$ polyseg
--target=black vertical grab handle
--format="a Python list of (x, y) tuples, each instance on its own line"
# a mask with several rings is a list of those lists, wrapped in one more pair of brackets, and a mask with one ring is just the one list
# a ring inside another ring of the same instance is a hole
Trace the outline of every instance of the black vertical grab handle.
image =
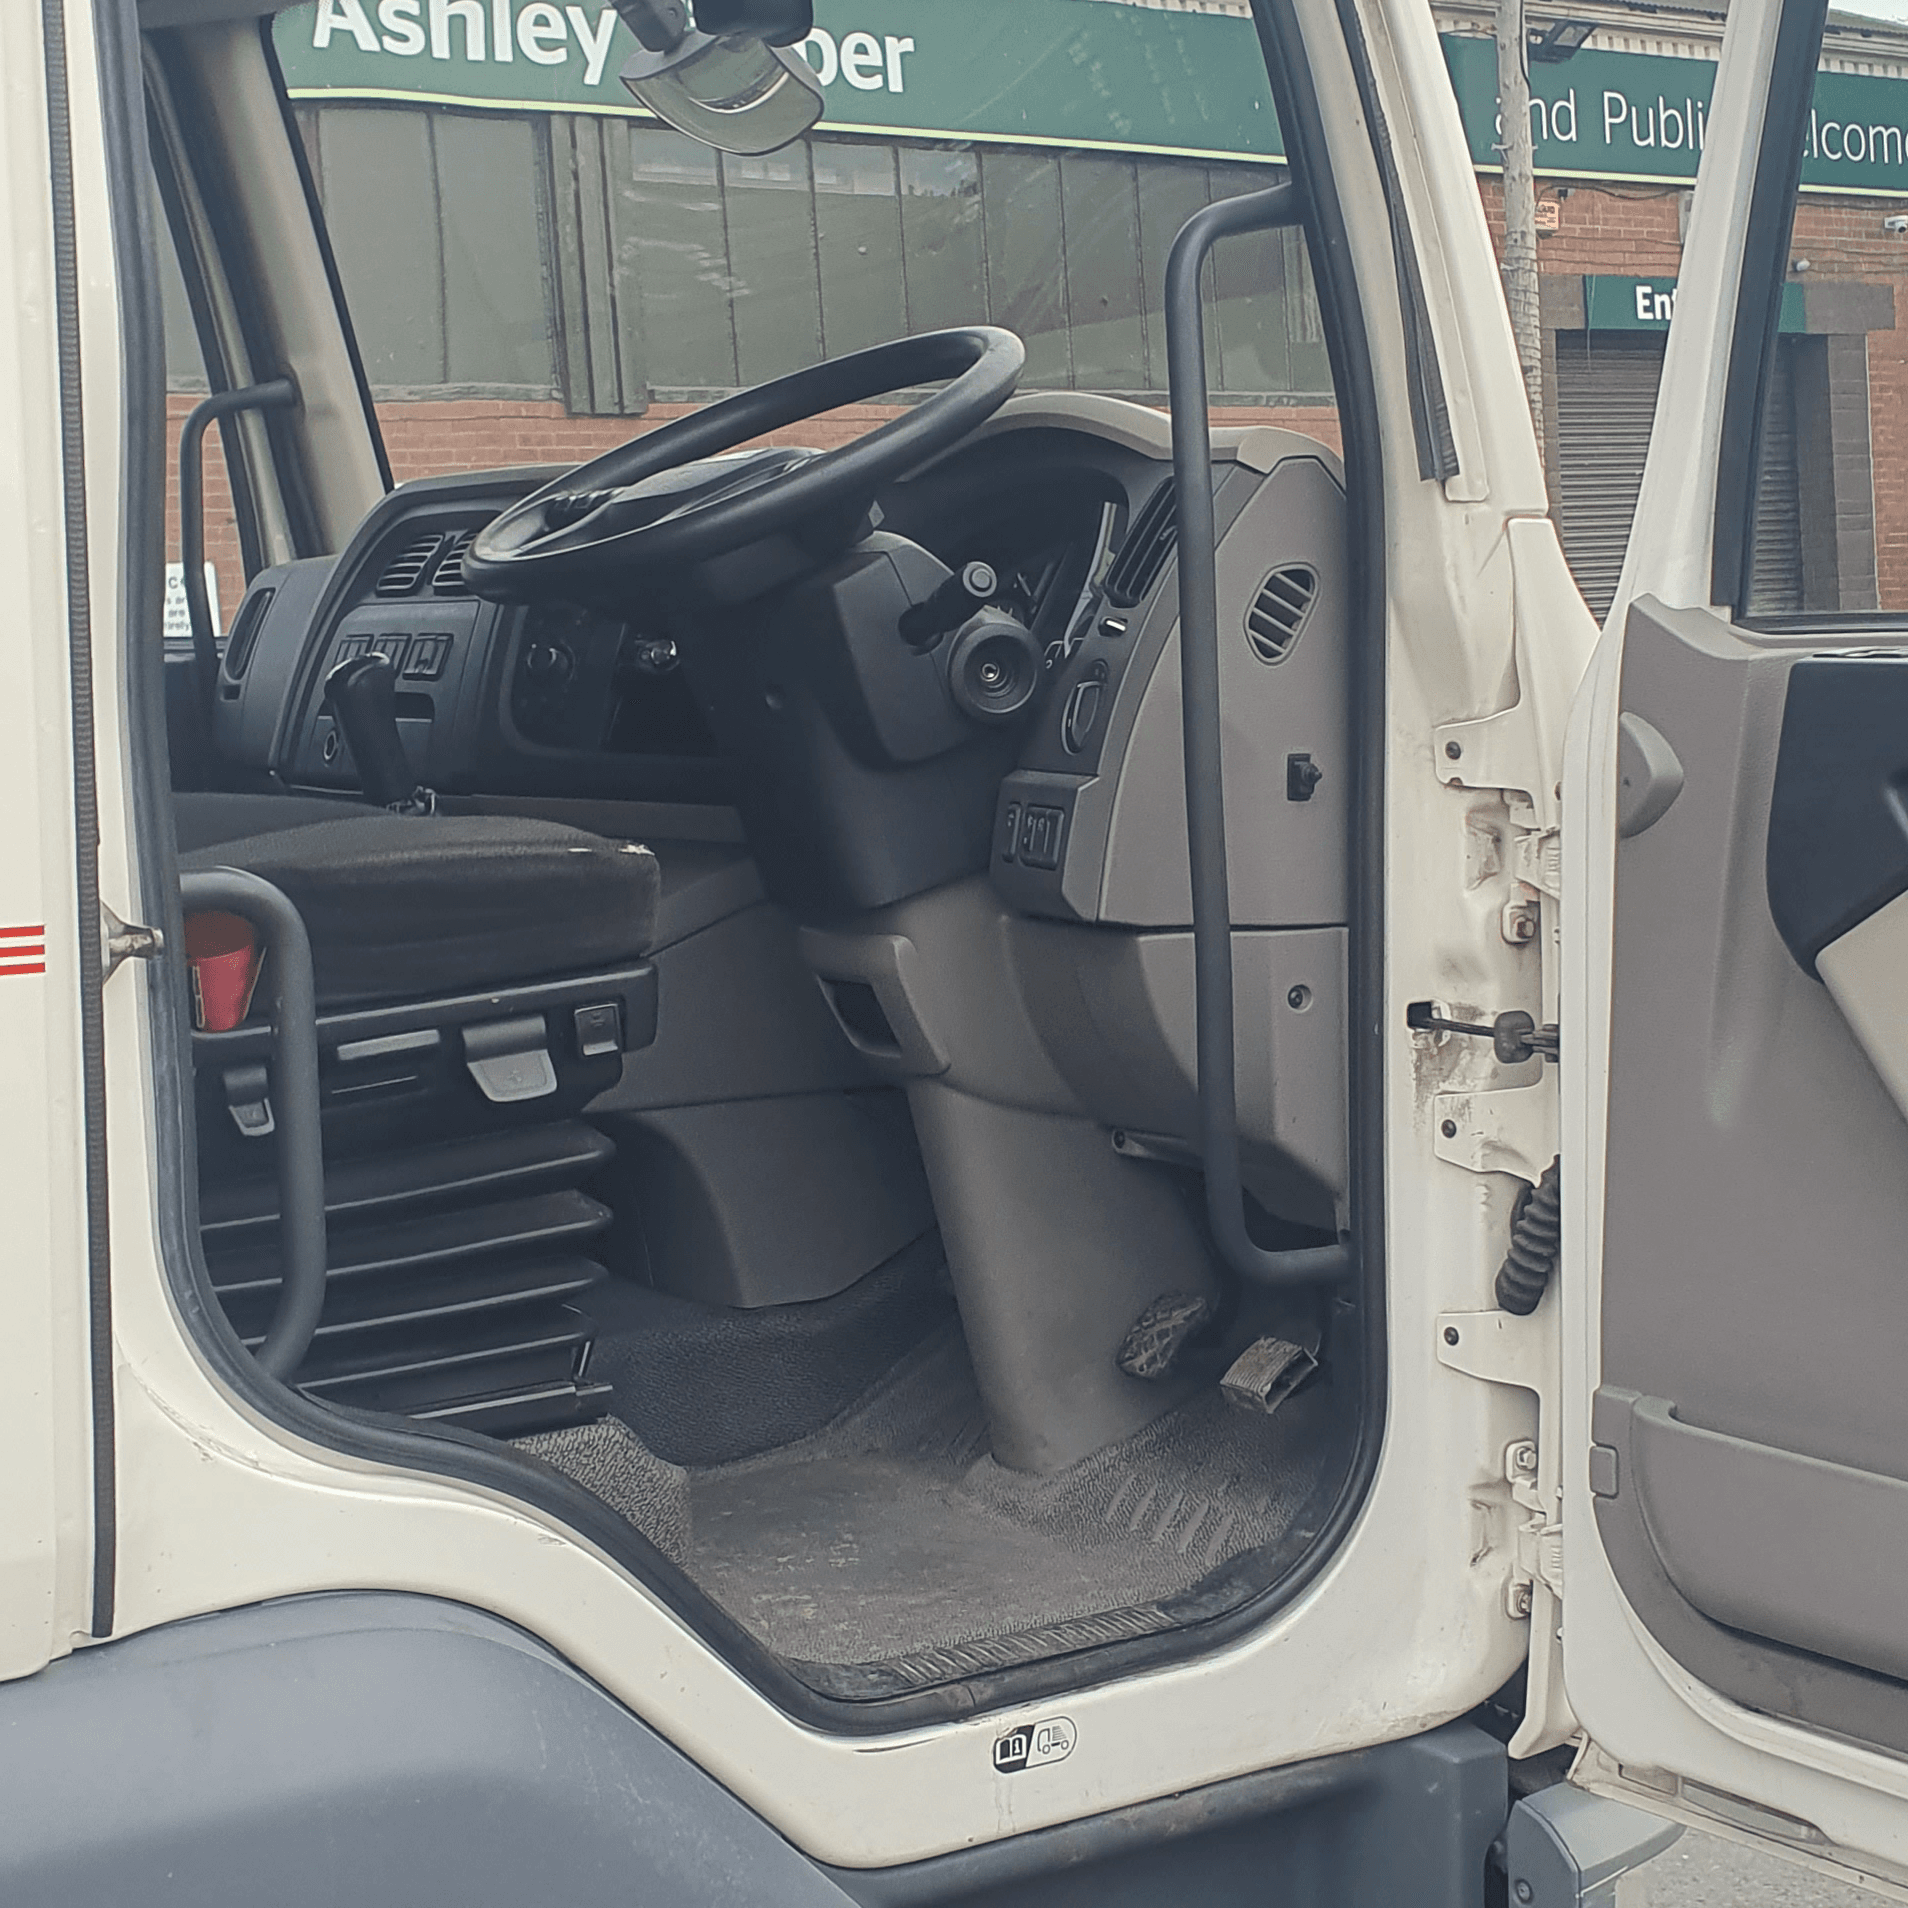
[(182, 425), (179, 443), (180, 543), (184, 593), (194, 652), (200, 702), (209, 722), (216, 692), (218, 657), (204, 577), (204, 529), (202, 458), (204, 432), (214, 420), (245, 410), (289, 409), (298, 403), (298, 390), (290, 378), (283, 378), (217, 392), (193, 408)]
[(1216, 572), (1216, 536), (1201, 287), (1202, 266), (1220, 237), (1297, 225), (1302, 218), (1303, 196), (1289, 183), (1206, 206), (1181, 228), (1168, 259), (1165, 299), (1176, 507), (1182, 711), (1195, 962), (1197, 1072), (1201, 1155), (1210, 1228), (1225, 1263), (1243, 1278), (1261, 1284), (1310, 1283), (1343, 1277), (1355, 1264), (1349, 1244), (1277, 1251), (1259, 1248), (1246, 1233), (1238, 1131), (1231, 920), (1224, 808)]
[(273, 1377), (287, 1380), (305, 1358), (317, 1327), (325, 1295), (328, 1249), (325, 1208), (314, 981), (309, 937), (297, 909), (280, 889), (251, 873), (228, 867), (182, 874), (182, 900), (187, 913), (217, 910), (239, 915), (253, 925), (268, 952), (274, 997), (272, 1086), (279, 1197), (280, 1292), (269, 1330), (255, 1357)]

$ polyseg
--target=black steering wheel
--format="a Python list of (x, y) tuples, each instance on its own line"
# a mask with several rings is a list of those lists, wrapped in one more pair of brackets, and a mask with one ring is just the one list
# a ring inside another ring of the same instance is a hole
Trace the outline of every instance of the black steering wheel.
[[(620, 595), (640, 573), (693, 571), (717, 558), (755, 550), (723, 588), (722, 565), (711, 579), (721, 594), (738, 601), (797, 572), (851, 537), (879, 487), (956, 443), (998, 409), (1014, 389), (1026, 355), (1020, 339), (1004, 329), (976, 325), (905, 338), (820, 364), (734, 396), (629, 441), (509, 507), (476, 535), (464, 559), (465, 578), (481, 596), (504, 600)], [(776, 448), (736, 454), (736, 446), (844, 405), (932, 382), (943, 386), (904, 414), (834, 451)]]

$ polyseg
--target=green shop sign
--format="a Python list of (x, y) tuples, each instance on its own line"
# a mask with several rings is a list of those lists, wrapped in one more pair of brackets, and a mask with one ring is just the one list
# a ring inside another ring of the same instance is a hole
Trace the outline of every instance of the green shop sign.
[[(1666, 334), (1673, 316), (1677, 283), (1675, 279), (1598, 275), (1583, 276), (1585, 329), (1658, 332)], [(1800, 333), (1806, 329), (1804, 289), (1799, 283), (1784, 284), (1778, 328), (1785, 332)]]
[[(1077, 0), (816, 0), (816, 30), (801, 49), (826, 90), (824, 129), (1264, 161), (1284, 155), (1254, 28), (1248, 19)], [(311, 0), (279, 16), (275, 42), (294, 97), (418, 100), (478, 107), (639, 114), (617, 77), (635, 43), (606, 0)], [(1690, 182), (1698, 170), (1715, 70), (1713, 61), (1585, 49), (1566, 61), (1532, 67), (1532, 117), (1537, 170), (1551, 176)], [(1827, 71), (1818, 76), (1801, 174), (1806, 189), (1908, 197), (1908, 82)], [(1498, 138), (1494, 43), (1488, 38), (1447, 34), (1443, 46), (1475, 164), (1495, 168)]]
[[(1565, 61), (1531, 66), (1532, 126), (1537, 171), (1569, 177), (1619, 177), (1677, 183), (1695, 180), (1716, 68), (1712, 61), (1586, 49)], [(1824, 71), (1818, 75), (1801, 171), (1804, 190), (1908, 196), (1908, 82)], [(1498, 134), (1494, 41), (1447, 35), (1443, 46), (1473, 157), (1481, 167), (1496, 167)]]
[[(1283, 154), (1255, 29), (1240, 17), (1176, 13), (1083, 0), (819, 0), (816, 30), (801, 48), (827, 94), (823, 129), (1262, 160)], [(439, 103), (641, 115), (617, 76), (636, 44), (611, 7), (600, 0), (558, 6), (553, 0), (317, 0), (279, 16), (274, 38), (293, 97), (420, 98)]]

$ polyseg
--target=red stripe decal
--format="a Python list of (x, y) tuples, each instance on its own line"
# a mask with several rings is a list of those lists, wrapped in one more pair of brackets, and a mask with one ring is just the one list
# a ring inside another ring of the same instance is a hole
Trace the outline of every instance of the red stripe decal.
[(42, 938), (45, 932), (44, 923), (30, 926), (0, 926), (0, 938), (23, 937)]

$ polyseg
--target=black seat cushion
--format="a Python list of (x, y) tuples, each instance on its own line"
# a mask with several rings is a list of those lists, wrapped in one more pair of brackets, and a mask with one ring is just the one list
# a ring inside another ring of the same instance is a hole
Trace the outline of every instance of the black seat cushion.
[(660, 881), (657, 860), (647, 848), (552, 823), (515, 817), (411, 817), (367, 813), (228, 840), (181, 856), (182, 868), (238, 867), (281, 888), (303, 915), (312, 943), (317, 994), (321, 1005), (419, 998), (500, 986), (625, 963), (646, 954), (654, 940)]
[(174, 791), (172, 803), (178, 852), (183, 856), (214, 844), (321, 822), (386, 813), (375, 805), (344, 797), (295, 795), (276, 792)]

